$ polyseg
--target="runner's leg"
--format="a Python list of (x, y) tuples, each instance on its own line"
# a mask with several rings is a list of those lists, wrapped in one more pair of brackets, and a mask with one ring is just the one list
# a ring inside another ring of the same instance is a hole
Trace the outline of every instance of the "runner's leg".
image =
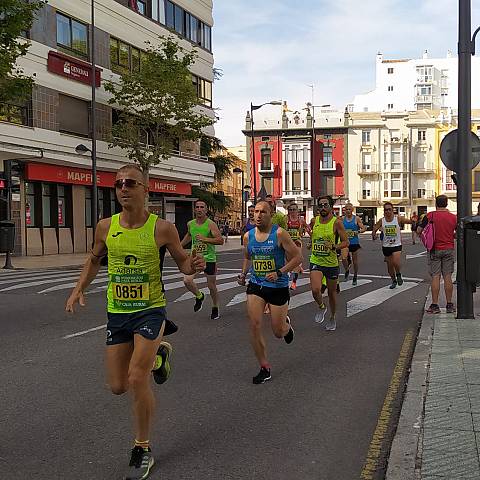
[(250, 341), (256, 357), (260, 365), (264, 367), (269, 367), (268, 361), (266, 355), (266, 345), (262, 333), (262, 326), (263, 314), (266, 303), (264, 299), (256, 295), (251, 294), (247, 296), (247, 309), (249, 318), (250, 336)]
[(322, 323), (325, 319), (326, 312), (327, 308), (323, 300), (322, 290), (323, 278), (323, 272), (316, 270), (310, 270), (310, 281), (312, 292), (313, 297), (318, 306), (320, 310), (316, 312), (315, 319), (315, 323)]
[(354, 276), (357, 276), (358, 272), (358, 268), (359, 264), (358, 258), (359, 250), (352, 252), (352, 258), (354, 270)]
[(336, 290), (337, 284), (337, 279), (331, 279), (327, 278), (327, 284), (329, 301), (330, 311), (331, 317), (334, 318), (336, 313), (336, 300), (337, 294)]
[(105, 356), (105, 360), (107, 379), (108, 384), (113, 394), (120, 395), (128, 391), (129, 387), (128, 378), (128, 374), (129, 366), (134, 349), (133, 342), (127, 342), (106, 347)]
[(218, 292), (216, 281), (216, 275), (206, 275), (207, 279), (207, 285), (209, 289), (212, 300), (212, 304), (214, 307), (218, 307), (219, 303)]
[(187, 289), (197, 297), (199, 296), (200, 292), (199, 288), (197, 286), (194, 281), (195, 277), (195, 273), (194, 275), (185, 275), (183, 280), (185, 285)]
[(277, 338), (283, 338), (288, 333), (290, 329), (290, 325), (286, 320), (288, 312), (288, 302), (284, 305), (280, 306), (270, 304), (271, 312), (271, 327), (274, 334)]

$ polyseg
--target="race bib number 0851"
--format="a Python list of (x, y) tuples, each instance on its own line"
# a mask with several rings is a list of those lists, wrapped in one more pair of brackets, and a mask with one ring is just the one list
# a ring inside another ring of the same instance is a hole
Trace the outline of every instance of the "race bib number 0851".
[(112, 275), (111, 280), (112, 297), (115, 305), (118, 308), (126, 310), (136, 308), (143, 308), (148, 306), (150, 297), (148, 275), (144, 274), (132, 274), (130, 275)]

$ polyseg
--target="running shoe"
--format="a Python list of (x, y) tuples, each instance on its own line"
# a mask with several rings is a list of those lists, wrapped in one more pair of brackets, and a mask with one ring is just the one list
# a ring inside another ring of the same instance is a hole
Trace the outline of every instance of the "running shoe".
[(325, 326), (325, 330), (330, 331), (335, 331), (336, 329), (336, 319), (333, 317), (332, 317), (326, 322)]
[(352, 285), (355, 286), (357, 285), (357, 275), (354, 275), (352, 281)]
[(389, 288), (392, 289), (396, 288), (397, 286), (397, 281), (395, 280), (393, 280)]
[(171, 366), (169, 360), (171, 354), (173, 349), (171, 345), (167, 342), (161, 342), (156, 355), (152, 372), (154, 380), (157, 384), (161, 384), (165, 383), (168, 379), (170, 375), (171, 371)]
[(146, 479), (149, 475), (151, 469), (154, 464), (154, 458), (150, 449), (151, 448), (145, 449), (140, 446), (135, 446), (132, 450), (131, 457), (128, 469), (124, 480), (142, 480)]
[(437, 304), (432, 303), (426, 311), (426, 313), (431, 314), (440, 314), (441, 312), (439, 305)]
[(198, 312), (202, 309), (204, 298), (205, 300), (205, 295), (202, 291), (201, 293), (201, 297), (199, 298), (196, 297), (195, 300), (194, 308), (194, 312)]
[(340, 293), (340, 285), (337, 281), (336, 290), (337, 291), (335, 292)]
[(402, 275), (401, 273), (397, 273), (396, 275), (396, 279), (399, 286), (403, 285), (404, 281), (403, 280)]
[(345, 272), (344, 276), (344, 280), (347, 281), (349, 277), (349, 275), (350, 273), (348, 268)]
[(315, 322), (319, 324), (322, 324), (325, 320), (326, 315), (327, 311), (327, 307), (325, 303), (322, 303), (321, 307), (320, 305), (320, 310), (316, 313), (315, 318)]
[(271, 379), (271, 370), (264, 367), (262, 367), (257, 375), (253, 377), (253, 384), (262, 384)]
[(446, 306), (446, 313), (455, 313), (456, 310), (454, 304), (452, 303), (447, 303)]
[(219, 309), (218, 307), (212, 307), (211, 317), (211, 320), (215, 320), (220, 318)]
[(294, 338), (294, 330), (291, 324), (290, 318), (287, 315), (286, 320), (286, 321), (290, 326), (290, 328), (287, 334), (283, 337), (285, 342), (288, 344), (290, 344), (293, 342)]
[(294, 291), (294, 289), (295, 291), (297, 287), (296, 280), (293, 280), (290, 286), (290, 290)]

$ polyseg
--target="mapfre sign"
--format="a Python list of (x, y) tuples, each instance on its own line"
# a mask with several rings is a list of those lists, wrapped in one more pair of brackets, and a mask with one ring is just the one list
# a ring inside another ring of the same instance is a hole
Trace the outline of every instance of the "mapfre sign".
[[(47, 67), (48, 71), (86, 84), (91, 85), (91, 79), (92, 69), (90, 64), (81, 61), (54, 51), (49, 51), (48, 56)], [(95, 83), (96, 87), (100, 87), (101, 79), (101, 69), (97, 68), (95, 70)]]

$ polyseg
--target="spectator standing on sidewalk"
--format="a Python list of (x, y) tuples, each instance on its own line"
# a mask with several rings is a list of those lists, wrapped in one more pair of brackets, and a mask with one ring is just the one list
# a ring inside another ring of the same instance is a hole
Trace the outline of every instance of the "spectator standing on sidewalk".
[(412, 223), (411, 223), (412, 243), (414, 245), (415, 245), (416, 231), (417, 227), (419, 224), (419, 218), (416, 212), (413, 212), (411, 218), (410, 218)]
[(440, 313), (440, 308), (438, 304), (441, 276), (443, 276), (446, 299), (446, 313), (455, 313), (455, 308), (452, 302), (453, 289), (452, 276), (454, 270), (455, 254), (454, 245), (457, 220), (456, 216), (447, 210), (448, 197), (444, 195), (440, 195), (436, 197), (436, 211), (428, 213), (423, 219), (417, 230), (419, 235), (429, 222), (433, 222), (434, 232), (434, 241), (433, 248), (428, 255), (428, 259), (429, 273), (432, 279), (431, 281), (432, 303), (426, 313), (436, 314)]

